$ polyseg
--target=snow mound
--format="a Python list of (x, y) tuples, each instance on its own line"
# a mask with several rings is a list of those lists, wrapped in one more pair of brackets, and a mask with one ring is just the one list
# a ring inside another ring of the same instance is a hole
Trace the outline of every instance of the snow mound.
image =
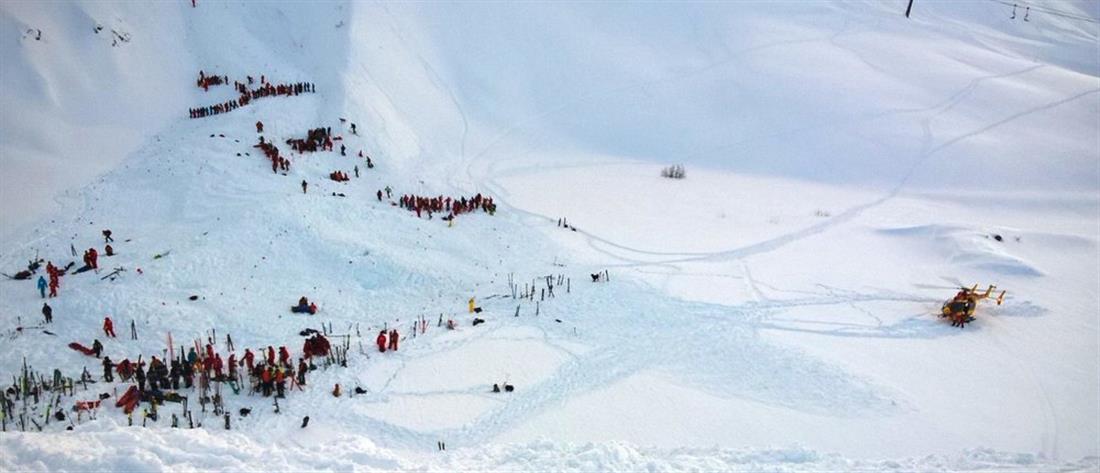
[[(1035, 277), (1044, 276), (1043, 271), (1023, 258), (1012, 254), (1013, 246), (1021, 244), (1008, 229), (988, 229), (984, 231), (965, 227), (934, 224), (906, 227), (879, 229), (880, 233), (902, 239), (914, 246), (923, 246), (925, 251), (930, 257), (937, 258), (956, 267), (962, 266), (994, 274), (1008, 276)], [(1082, 239), (1069, 236), (1063, 237), (1077, 242)]]

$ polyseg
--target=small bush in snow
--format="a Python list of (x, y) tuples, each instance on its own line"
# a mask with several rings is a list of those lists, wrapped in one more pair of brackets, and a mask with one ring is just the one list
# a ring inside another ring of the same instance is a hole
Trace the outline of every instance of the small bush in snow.
[(666, 178), (681, 179), (686, 178), (686, 173), (683, 165), (673, 165), (662, 169), (661, 176)]

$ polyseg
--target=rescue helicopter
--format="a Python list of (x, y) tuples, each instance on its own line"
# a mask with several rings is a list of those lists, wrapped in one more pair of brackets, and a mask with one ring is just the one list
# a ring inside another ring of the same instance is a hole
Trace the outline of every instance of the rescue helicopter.
[(942, 304), (940, 317), (950, 319), (953, 325), (962, 328), (967, 324), (975, 320), (974, 314), (980, 301), (993, 298), (998, 306), (1004, 302), (1006, 291), (1002, 290), (999, 295), (995, 295), (996, 285), (991, 285), (983, 292), (979, 292), (977, 283), (971, 287), (964, 287), (951, 299)]

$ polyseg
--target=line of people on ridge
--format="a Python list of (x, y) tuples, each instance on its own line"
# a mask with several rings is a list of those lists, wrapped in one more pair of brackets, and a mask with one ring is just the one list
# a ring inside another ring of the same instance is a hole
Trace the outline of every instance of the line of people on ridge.
[(205, 91), (208, 91), (209, 87), (218, 85), (227, 84), (229, 80), (227, 76), (208, 76), (204, 74), (204, 71), (200, 70), (198, 79), (196, 82), (197, 86)]
[(456, 198), (439, 196), (435, 197), (425, 197), (413, 195), (403, 195), (399, 200), (400, 207), (416, 213), (418, 218), (426, 211), (430, 220), (433, 213), (449, 212), (447, 216), (443, 217), (444, 220), (450, 220), (460, 214), (473, 212), (479, 209), (491, 215), (495, 214), (496, 206), (491, 197), (484, 197), (479, 193), (468, 199), (466, 197)]
[(249, 104), (254, 100), (265, 97), (274, 96), (296, 96), (303, 93), (316, 93), (313, 83), (299, 82), (298, 83), (274, 85), (270, 83), (265, 83), (258, 88), (252, 90), (244, 89), (237, 98), (228, 100), (217, 104), (189, 109), (190, 118), (194, 119), (226, 113)]

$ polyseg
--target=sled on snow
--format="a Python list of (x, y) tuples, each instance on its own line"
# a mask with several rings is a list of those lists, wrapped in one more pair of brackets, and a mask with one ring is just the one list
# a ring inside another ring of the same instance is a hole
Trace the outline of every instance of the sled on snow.
[(126, 414), (132, 413), (141, 399), (141, 395), (136, 386), (131, 385), (124, 395), (120, 397), (116, 403), (116, 407), (122, 408)]
[(73, 412), (78, 412), (82, 410), (94, 410), (99, 408), (100, 403), (102, 403), (102, 399), (97, 400), (77, 400), (73, 407)]
[(68, 347), (74, 350), (82, 353), (88, 356), (95, 356), (95, 352), (94, 350), (83, 345), (77, 342), (73, 342), (68, 345)]

